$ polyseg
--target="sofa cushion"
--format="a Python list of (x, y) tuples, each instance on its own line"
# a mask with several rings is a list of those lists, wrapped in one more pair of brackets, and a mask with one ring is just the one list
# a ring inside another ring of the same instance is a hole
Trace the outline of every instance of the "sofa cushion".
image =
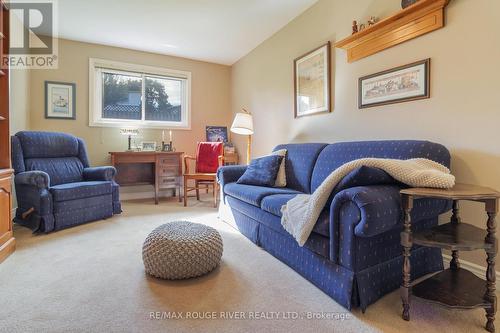
[(274, 186), (276, 179), (281, 163), (283, 156), (273, 155), (262, 157), (254, 159), (251, 161), (243, 175), (238, 179), (237, 183), (242, 184), (271, 187)]
[(290, 200), (296, 196), (296, 194), (273, 194), (275, 195), (270, 195), (263, 198), (261, 202), (261, 209), (270, 213), (277, 216), (281, 217), (282, 215), (281, 211), (281, 207), (287, 203)]
[(312, 173), (311, 188), (312, 192), (317, 189), (325, 179), (336, 169), (346, 163), (356, 159), (372, 157), (377, 158), (409, 159), (412, 158), (427, 158), (449, 167), (450, 163), (450, 154), (448, 150), (440, 144), (427, 141), (403, 140), (397, 140), (395, 141), (375, 141), (353, 142), (346, 142), (331, 144), (324, 148), (318, 156)]
[(287, 153), (285, 159), (285, 167), (287, 187), (304, 193), (311, 193), (311, 175), (318, 156), (326, 144), (320, 143), (306, 143), (302, 144), (286, 144), (275, 147), (273, 151), (284, 149), (286, 149)]
[[(281, 217), (282, 215), (281, 211), (281, 207), (298, 194), (276, 194), (264, 197), (261, 202), (261, 209), (276, 216)], [(313, 229), (313, 232), (319, 234), (328, 238), (330, 237), (329, 230), (329, 206), (322, 211), (318, 220)]]
[[(273, 230), (293, 240), (293, 238), (282, 226), (280, 217), (269, 213), (259, 208), (232, 197), (228, 197), (228, 202), (235, 217), (241, 221), (241, 217), (248, 217), (248, 218), (259, 223), (259, 230), (258, 235), (264, 226)], [(329, 240), (328, 238), (313, 232), (304, 245), (304, 247), (328, 259), (329, 253)], [(241, 216), (237, 215), (241, 213)]]
[(25, 160), (25, 167), (26, 171), (44, 171), (50, 176), (50, 185), (52, 186), (66, 183), (79, 182), (83, 180), (83, 176), (82, 175), (84, 167), (81, 161), (76, 157), (63, 157), (59, 158), (31, 158)]
[(240, 200), (260, 208), (261, 200), (265, 197), (269, 195), (278, 194), (297, 194), (300, 192), (287, 188), (276, 188), (264, 187), (249, 185), (233, 183), (229, 183), (224, 186), (224, 193)]
[(78, 182), (62, 184), (51, 187), (50, 191), (53, 197), (54, 201), (58, 202), (70, 200), (81, 199), (98, 196), (110, 194), (112, 193), (112, 182), (108, 181), (89, 181), (87, 182)]

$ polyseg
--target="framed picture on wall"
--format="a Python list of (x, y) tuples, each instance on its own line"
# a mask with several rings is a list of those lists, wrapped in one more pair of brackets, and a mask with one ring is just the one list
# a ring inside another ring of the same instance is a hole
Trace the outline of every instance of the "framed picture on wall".
[(209, 142), (222, 142), (226, 143), (229, 141), (227, 127), (223, 126), (206, 126), (206, 140)]
[(358, 100), (359, 108), (365, 108), (377, 106), (423, 99), (430, 97), (430, 59), (426, 59), (421, 61), (416, 62), (377, 73), (366, 76), (359, 79), (358, 90)]
[(330, 112), (330, 44), (329, 42), (316, 49), (294, 60), (294, 100), (295, 118), (299, 117), (324, 112)]
[(45, 118), (52, 119), (76, 119), (76, 85), (72, 83), (45, 81)]

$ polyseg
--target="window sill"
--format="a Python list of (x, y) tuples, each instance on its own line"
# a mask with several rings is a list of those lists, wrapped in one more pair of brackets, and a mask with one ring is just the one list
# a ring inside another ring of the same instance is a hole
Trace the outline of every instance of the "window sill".
[(132, 122), (134, 121), (129, 122), (123, 121), (125, 122), (116, 122), (96, 121), (92, 121), (88, 123), (90, 127), (126, 128), (133, 128), (156, 129), (166, 129), (187, 130), (191, 130), (191, 124), (183, 124), (167, 122), (160, 122), (156, 124), (155, 123), (139, 122)]

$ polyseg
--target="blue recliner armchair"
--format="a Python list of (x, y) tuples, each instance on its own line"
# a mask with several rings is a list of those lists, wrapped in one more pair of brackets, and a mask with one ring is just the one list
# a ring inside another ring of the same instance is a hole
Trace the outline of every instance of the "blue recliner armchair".
[(14, 219), (15, 223), (28, 227), (35, 232), (42, 232), (46, 233), (105, 218), (121, 213), (121, 206), (119, 198), (119, 186), (114, 180), (116, 169), (108, 166), (102, 167), (90, 167), (85, 144), (82, 139), (65, 133), (22, 131), (11, 137), (12, 153), (12, 165), (15, 171), (15, 184), (18, 208)]

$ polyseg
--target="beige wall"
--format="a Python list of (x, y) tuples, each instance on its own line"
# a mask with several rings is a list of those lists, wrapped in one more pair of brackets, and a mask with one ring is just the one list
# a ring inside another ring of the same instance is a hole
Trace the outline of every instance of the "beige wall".
[[(460, 182), (488, 185), (500, 191), (500, 107), (498, 75), (500, 71), (500, 46), (498, 42), (500, 2), (491, 0), (452, 0), (447, 8), (447, 26), (442, 29), (348, 65), (344, 50), (334, 49), (332, 53), (332, 85), (333, 113), (293, 119), (293, 59), (326, 42), (339, 40), (351, 34), (351, 20), (366, 21), (371, 14), (383, 17), (399, 9), (400, 1), (386, 0), (320, 0), (319, 2), (235, 64), (232, 69), (232, 111), (247, 107), (254, 115), (253, 156), (265, 154), (277, 144), (287, 142), (331, 142), (376, 139), (425, 139), (445, 144), (452, 151), (452, 170)], [(432, 58), (431, 81), (431, 99), (361, 110), (357, 109), (357, 81), (359, 77), (426, 58)], [(474, 214), (483, 214), (477, 207), (464, 206), (464, 218), (480, 223)], [(462, 256), (483, 266), (484, 256), (479, 252)], [(245, 149), (243, 137), (235, 137), (240, 153)]]
[(30, 77), (30, 70), (11, 70), (10, 73), (10, 115), (10, 133), (14, 134), (19, 131), (29, 129), (29, 107), (30, 102), (29, 97), (29, 89), (30, 85), (29, 81)]
[[(86, 142), (88, 148), (90, 160), (93, 165), (104, 165), (109, 163), (108, 151), (122, 151), (127, 149), (127, 139), (119, 134), (119, 128), (88, 127), (89, 119), (88, 108), (89, 104), (88, 89), (89, 58), (95, 58), (188, 71), (192, 72), (192, 89), (191, 100), (192, 130), (173, 130), (174, 145), (178, 151), (193, 153), (197, 142), (205, 139), (205, 125), (228, 125), (230, 121), (230, 67), (226, 66), (180, 58), (113, 47), (65, 40), (61, 39), (59, 43), (59, 70), (32, 70), (30, 84), (30, 130), (58, 131), (67, 132), (83, 138)], [(44, 84), (46, 80), (76, 83), (76, 104), (77, 120), (64, 120), (44, 119)], [(137, 142), (153, 140), (161, 142), (161, 130), (151, 129), (141, 129)]]

